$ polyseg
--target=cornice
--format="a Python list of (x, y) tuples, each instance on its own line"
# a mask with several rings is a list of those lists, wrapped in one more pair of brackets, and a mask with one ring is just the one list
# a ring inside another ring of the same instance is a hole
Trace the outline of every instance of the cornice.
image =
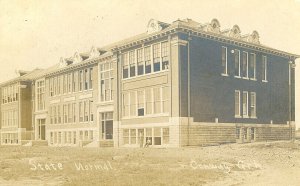
[(242, 47), (246, 47), (254, 50), (279, 56), (293, 60), (297, 59), (295, 58), (300, 58), (300, 55), (293, 54), (269, 47), (260, 44), (252, 43), (236, 38), (230, 37), (223, 35), (217, 33), (204, 31), (196, 28), (190, 27), (180, 24), (175, 24), (159, 32), (155, 33), (152, 34), (146, 37), (138, 39), (138, 40), (127, 42), (121, 45), (117, 45), (111, 48), (112, 51), (115, 52), (119, 50), (123, 50), (128, 48), (135, 47), (138, 45), (145, 44), (143, 43), (153, 41), (172, 34), (176, 34), (181, 33), (190, 34), (194, 36), (201, 37), (217, 41), (234, 45)]
[(88, 59), (85, 61), (71, 65), (61, 69), (58, 69), (52, 72), (48, 73), (47, 73), (43, 76), (47, 77), (50, 77), (54, 75), (62, 74), (71, 70), (75, 70), (80, 68), (85, 67), (96, 64), (103, 61), (109, 60), (111, 59), (113, 55), (109, 55), (109, 56), (102, 57), (102, 56), (92, 59)]
[(182, 33), (189, 34), (196, 36), (198, 36), (217, 41), (239, 46), (244, 47), (251, 48), (251, 49), (267, 53), (283, 57), (288, 58), (293, 60), (297, 58), (300, 58), (300, 55), (298, 55), (286, 52), (280, 50), (265, 46), (259, 44), (251, 43), (238, 39), (222, 35), (209, 32), (205, 32), (194, 28), (188, 27), (182, 25), (182, 26), (177, 29), (177, 31)]

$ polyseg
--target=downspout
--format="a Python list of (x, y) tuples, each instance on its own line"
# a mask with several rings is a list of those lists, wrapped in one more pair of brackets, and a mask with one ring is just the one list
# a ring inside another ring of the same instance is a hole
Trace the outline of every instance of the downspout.
[(188, 94), (188, 109), (187, 107), (188, 115), (188, 147), (190, 144), (190, 119), (191, 113), (190, 115), (191, 110), (191, 106), (190, 101), (191, 101), (190, 96), (190, 42), (192, 39), (190, 36), (190, 32), (188, 36), (187, 49), (187, 58), (188, 74), (188, 86), (187, 90)]
[(291, 60), (289, 63), (289, 130), (290, 128), (289, 136), (291, 141), (293, 139), (292, 134), (292, 128), (291, 123), (292, 117), (292, 113), (291, 109), (292, 105), (291, 95), (292, 89), (291, 91), (292, 85), (291, 87), (292, 76), (292, 72), (291, 74), (292, 69), (296, 68), (295, 67), (295, 65)]
[(116, 73), (117, 77), (116, 78), (117, 91), (116, 89), (117, 96), (116, 97), (118, 101), (117, 107), (118, 117), (117, 116), (118, 122), (118, 140), (117, 145), (118, 143), (118, 149), (120, 146), (120, 117), (121, 119), (120, 114), (120, 104), (121, 104), (120, 100), (121, 96), (119, 94), (120, 90), (120, 86), (119, 83), (120, 79), (118, 78), (121, 78), (119, 72), (120, 74), (119, 70), (120, 72), (119, 63), (119, 52), (117, 52), (116, 57), (117, 58), (116, 63), (116, 68), (117, 66)]

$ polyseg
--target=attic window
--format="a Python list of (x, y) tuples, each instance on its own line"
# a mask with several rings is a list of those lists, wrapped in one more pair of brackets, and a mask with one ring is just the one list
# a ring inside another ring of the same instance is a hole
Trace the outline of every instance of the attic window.
[(211, 26), (214, 28), (216, 28), (216, 24), (215, 23)]
[(72, 61), (66, 61), (67, 65), (71, 65), (72, 63)]
[(82, 56), (82, 59), (85, 60), (89, 58), (88, 56)]

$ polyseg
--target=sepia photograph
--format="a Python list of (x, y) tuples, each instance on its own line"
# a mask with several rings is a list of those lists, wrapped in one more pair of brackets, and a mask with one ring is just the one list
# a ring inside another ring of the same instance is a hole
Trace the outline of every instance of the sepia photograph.
[(0, 0), (0, 186), (138, 186), (142, 185), (181, 186), (300, 186), (300, 0), (157, 0)]

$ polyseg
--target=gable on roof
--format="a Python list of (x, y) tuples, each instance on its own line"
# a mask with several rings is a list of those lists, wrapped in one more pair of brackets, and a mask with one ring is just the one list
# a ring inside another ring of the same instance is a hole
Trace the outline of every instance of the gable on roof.
[(149, 34), (153, 33), (158, 32), (167, 27), (168, 25), (169, 27), (169, 24), (158, 21), (159, 20), (150, 19), (147, 25), (147, 33)]
[(219, 35), (220, 31), (220, 24), (218, 20), (216, 19), (211, 19), (213, 20), (209, 23), (203, 24), (205, 25), (200, 26), (201, 29), (208, 32), (211, 32), (218, 33)]

